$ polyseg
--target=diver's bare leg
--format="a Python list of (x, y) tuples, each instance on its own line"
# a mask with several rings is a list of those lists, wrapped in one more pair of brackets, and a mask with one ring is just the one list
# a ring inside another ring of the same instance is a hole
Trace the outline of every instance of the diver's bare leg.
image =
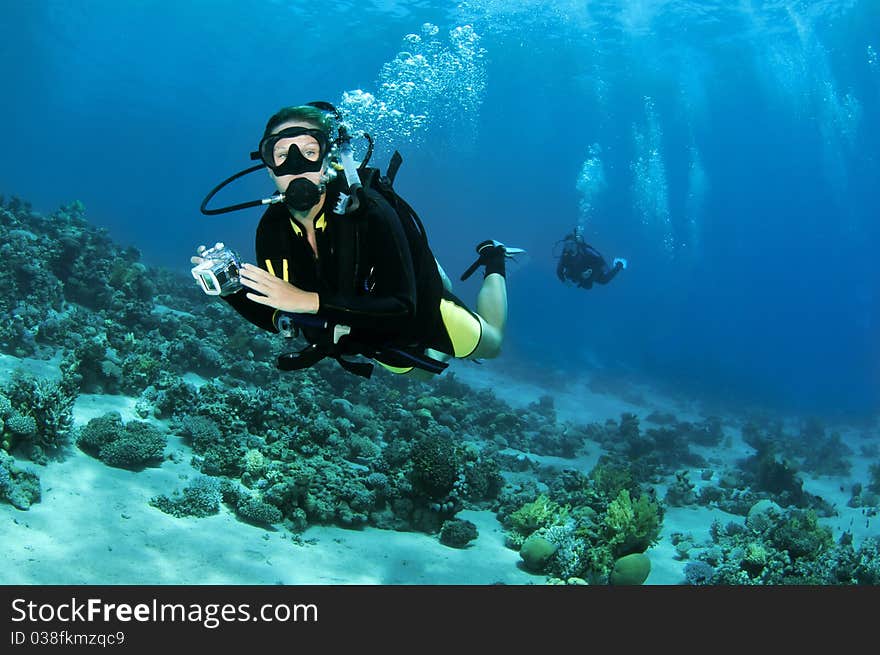
[(505, 276), (497, 273), (490, 273), (484, 280), (477, 297), (477, 309), (476, 313), (480, 316), (482, 325), (482, 334), (479, 342), (471, 358), (484, 358), (488, 359), (496, 357), (500, 354), (508, 315), (508, 306)]

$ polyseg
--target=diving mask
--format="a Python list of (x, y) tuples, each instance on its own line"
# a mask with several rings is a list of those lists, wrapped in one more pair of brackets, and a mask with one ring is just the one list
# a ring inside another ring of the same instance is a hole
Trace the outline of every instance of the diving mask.
[(330, 146), (327, 136), (321, 130), (303, 127), (290, 127), (264, 137), (260, 142), (258, 151), (251, 153), (251, 160), (261, 160), (276, 176), (295, 175), (307, 172), (320, 172)]
[[(227, 178), (213, 188), (202, 201), (200, 211), (206, 215), (217, 215), (249, 208), (286, 202), (294, 211), (301, 211), (296, 207), (305, 207), (308, 200), (314, 200), (314, 189), (301, 183), (289, 187), (286, 193), (279, 192), (267, 197), (217, 208), (207, 208), (210, 202), (219, 191), (244, 176), (268, 167), (276, 177), (321, 171), (324, 164), (331, 155), (338, 158), (344, 172), (347, 188), (345, 193), (341, 193), (335, 210), (337, 214), (352, 213), (358, 209), (361, 183), (358, 171), (366, 167), (373, 150), (373, 142), (368, 133), (362, 133), (368, 142), (368, 148), (364, 159), (358, 165), (354, 160), (351, 144), (351, 138), (338, 110), (331, 103), (321, 102), (306, 103), (333, 115), (337, 122), (338, 137), (333, 140), (320, 129), (304, 127), (290, 127), (263, 137), (257, 151), (251, 153), (250, 158), (261, 163), (241, 171)], [(324, 189), (312, 183), (320, 192)]]

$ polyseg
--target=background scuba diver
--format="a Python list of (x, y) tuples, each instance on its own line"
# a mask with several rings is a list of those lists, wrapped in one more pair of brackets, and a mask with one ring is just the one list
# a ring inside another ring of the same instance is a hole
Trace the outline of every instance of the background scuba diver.
[(627, 267), (627, 261), (622, 258), (615, 258), (610, 268), (602, 255), (594, 248), (584, 241), (582, 226), (577, 226), (573, 231), (563, 238), (563, 249), (558, 262), (556, 273), (560, 281), (573, 283), (581, 288), (590, 289), (594, 282), (605, 285), (610, 282), (619, 272)]
[[(264, 163), (224, 180), (203, 202), (202, 213), (218, 213), (269, 203), (256, 232), (257, 265), (243, 263), (239, 269), (242, 288), (220, 295), (242, 316), (260, 328), (274, 332), (285, 331), (292, 317), (310, 345), (300, 353), (280, 356), (278, 366), (284, 370), (304, 368), (329, 355), (349, 371), (369, 377), (373, 366), (344, 359), (347, 355), (365, 355), (396, 373), (440, 373), (449, 358), (492, 358), (499, 355), (507, 318), (505, 258), (522, 250), (508, 248), (496, 241), (484, 241), (477, 248), (479, 257), (463, 278), (485, 265), (485, 277), (477, 299), (477, 312), (472, 312), (451, 293), (451, 285), (428, 247), (427, 240), (405, 231), (401, 219), (385, 197), (370, 185), (350, 184), (349, 176), (336, 175), (342, 167), (339, 154), (347, 145), (343, 124), (338, 122), (340, 138), (332, 140), (334, 108), (326, 103), (284, 108), (269, 119), (256, 157)], [(279, 193), (272, 198), (206, 211), (207, 203), (222, 186), (265, 165)], [(194, 275), (205, 259), (193, 256)]]

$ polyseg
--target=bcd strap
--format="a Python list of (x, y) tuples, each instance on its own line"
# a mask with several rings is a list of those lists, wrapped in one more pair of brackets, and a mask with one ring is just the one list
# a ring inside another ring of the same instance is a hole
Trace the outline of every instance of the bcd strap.
[(363, 190), (374, 188), (394, 207), (406, 230), (408, 222), (418, 233), (418, 237), (427, 247), (427, 234), (421, 219), (411, 205), (393, 189), (393, 182), (403, 160), (399, 152), (395, 150), (385, 176), (380, 175), (378, 169), (372, 168), (363, 169), (362, 182)]
[(336, 360), (342, 368), (351, 373), (369, 379), (371, 376), (374, 369), (374, 365), (366, 362), (356, 362), (344, 359), (341, 357), (335, 357)]
[(386, 177), (388, 181), (389, 185), (393, 185), (397, 173), (403, 161), (399, 152), (396, 149), (390, 160), (386, 173)]
[(276, 364), (277, 368), (284, 371), (299, 370), (310, 367), (327, 356), (320, 350), (316, 344), (313, 344), (295, 353), (288, 353), (280, 355), (277, 359)]
[[(277, 368), (284, 371), (299, 370), (310, 367), (326, 357), (332, 357), (345, 371), (370, 379), (375, 366), (367, 362), (357, 362), (343, 358), (343, 349), (337, 346), (313, 344), (295, 353), (287, 353), (277, 357)], [(384, 363), (396, 367), (415, 367), (436, 374), (441, 373), (448, 367), (448, 363), (435, 359), (420, 351), (390, 346), (384, 346), (377, 348), (370, 348), (363, 345), (347, 342), (344, 354), (362, 354), (369, 357), (377, 358)]]
[(363, 223), (357, 216), (350, 216), (337, 222), (336, 228), (342, 234), (338, 240), (339, 284), (341, 293), (350, 296), (355, 295), (356, 289), (356, 280), (358, 276), (360, 239), (360, 233)]
[(443, 372), (448, 367), (448, 363), (433, 358), (421, 351), (386, 346), (378, 349), (374, 356), (382, 362), (387, 365), (400, 368), (413, 367), (422, 369), (431, 373), (438, 374)]
[(320, 347), (315, 343), (297, 352), (283, 354), (278, 357), (276, 363), (277, 369), (285, 371), (300, 370), (311, 367), (326, 357), (332, 357), (345, 370), (361, 377), (370, 378), (374, 368), (373, 364), (365, 362), (357, 362), (344, 359), (340, 353), (329, 347)]

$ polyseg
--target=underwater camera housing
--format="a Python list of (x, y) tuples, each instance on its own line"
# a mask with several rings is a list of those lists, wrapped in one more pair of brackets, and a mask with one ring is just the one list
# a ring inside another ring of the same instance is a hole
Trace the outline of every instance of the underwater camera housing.
[(239, 275), (241, 264), (239, 256), (232, 250), (226, 247), (222, 242), (217, 242), (210, 250), (201, 245), (196, 252), (205, 260), (190, 270), (192, 275), (199, 283), (205, 293), (209, 295), (227, 295), (235, 292), (242, 287)]

